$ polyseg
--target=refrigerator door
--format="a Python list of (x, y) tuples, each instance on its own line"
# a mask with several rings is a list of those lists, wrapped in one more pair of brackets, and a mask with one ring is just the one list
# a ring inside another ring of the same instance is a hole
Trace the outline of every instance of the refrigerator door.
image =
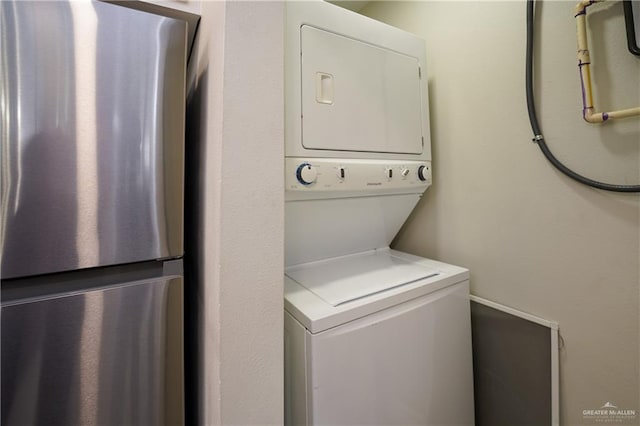
[(0, 205), (1, 278), (13, 278), (68, 270), (182, 256), (183, 250), (182, 224), (186, 33), (186, 22), (102, 2), (1, 1), (0, 6), (0, 104), (2, 108), (0, 119), (2, 162)]
[(2, 390), (1, 425), (183, 425), (183, 289), (182, 276), (168, 276), (133, 282), (94, 290), (3, 303), (1, 314), (1, 382)]

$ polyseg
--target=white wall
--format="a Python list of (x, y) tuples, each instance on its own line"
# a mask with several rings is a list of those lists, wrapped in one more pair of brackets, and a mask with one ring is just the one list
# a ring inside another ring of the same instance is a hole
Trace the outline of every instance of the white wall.
[[(592, 424), (581, 411), (600, 408), (607, 400), (624, 409), (640, 409), (639, 359), (640, 233), (640, 196), (605, 193), (576, 184), (552, 168), (532, 142), (524, 95), (525, 2), (442, 2), (372, 2), (360, 12), (419, 35), (426, 40), (431, 111), (434, 182), (395, 241), (397, 249), (470, 267), (472, 293), (559, 323), (564, 345), (561, 351), (561, 420), (564, 425)], [(569, 166), (593, 178), (620, 183), (640, 183), (640, 118), (592, 126), (581, 121), (581, 106), (575, 46), (574, 2), (540, 2), (538, 31), (537, 104), (542, 128), (550, 148)], [(607, 110), (640, 106), (640, 60), (627, 52), (621, 2), (613, 2), (590, 7), (589, 24), (596, 35), (591, 40), (596, 105)], [(640, 410), (636, 419), (625, 424), (640, 422)]]
[(195, 85), (190, 95), (190, 112), (196, 128), (190, 129), (199, 151), (197, 161), (206, 164), (197, 183), (186, 191), (200, 191), (198, 222), (197, 258), (200, 297), (199, 306), (203, 328), (201, 332), (200, 371), (201, 386), (200, 423), (208, 425), (274, 425), (283, 423), (283, 219), (284, 215), (283, 182), (283, 113), (283, 4), (276, 2), (201, 2), (199, 9), (202, 19), (199, 31)]

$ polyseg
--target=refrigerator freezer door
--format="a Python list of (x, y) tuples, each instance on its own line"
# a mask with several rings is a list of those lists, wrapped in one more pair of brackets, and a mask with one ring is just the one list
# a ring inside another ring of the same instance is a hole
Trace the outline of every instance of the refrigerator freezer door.
[(183, 250), (182, 229), (186, 30), (185, 22), (101, 2), (49, 2), (1, 1), (0, 6), (0, 37), (2, 48), (0, 60), (0, 98), (3, 113), (0, 118), (2, 161), (0, 209), (1, 278), (13, 278), (68, 270), (182, 256)]
[(169, 276), (68, 295), (50, 296), (33, 300), (3, 303), (1, 314), (1, 382), (2, 390), (1, 425), (165, 425), (183, 424), (183, 288), (182, 277)]

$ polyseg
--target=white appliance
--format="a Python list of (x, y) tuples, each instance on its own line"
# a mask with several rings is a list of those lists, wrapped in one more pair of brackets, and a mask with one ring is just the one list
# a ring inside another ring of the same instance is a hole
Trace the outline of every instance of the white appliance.
[(470, 425), (474, 423), (468, 270), (389, 249), (389, 245), (431, 181), (431, 165), (424, 41), (410, 34), (321, 1), (286, 3), (286, 71), (285, 248), (285, 423), (289, 425), (409, 424), (432, 425)]

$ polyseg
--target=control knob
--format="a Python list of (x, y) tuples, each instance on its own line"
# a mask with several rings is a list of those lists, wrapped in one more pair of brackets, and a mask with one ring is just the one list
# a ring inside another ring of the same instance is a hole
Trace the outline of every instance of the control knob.
[(424, 181), (428, 180), (429, 176), (428, 171), (429, 173), (429, 166), (424, 165), (420, 165), (418, 169), (418, 177), (420, 181)]
[(304, 163), (299, 165), (296, 171), (296, 176), (298, 181), (303, 185), (310, 185), (316, 181), (317, 175), (317, 171), (315, 167), (308, 163)]

